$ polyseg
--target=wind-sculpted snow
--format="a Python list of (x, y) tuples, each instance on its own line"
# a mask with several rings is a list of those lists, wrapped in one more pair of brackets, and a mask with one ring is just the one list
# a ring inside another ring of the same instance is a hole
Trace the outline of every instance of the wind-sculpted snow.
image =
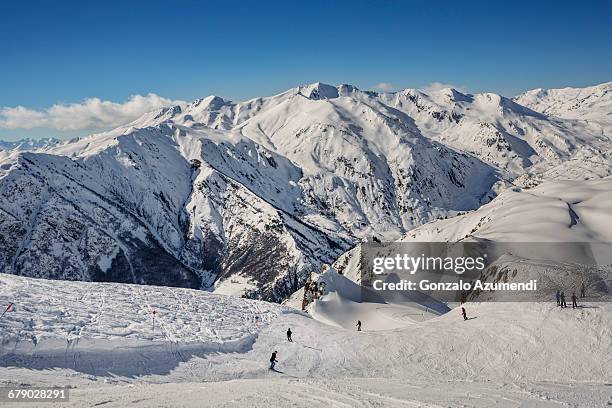
[[(89, 374), (106, 375), (110, 372), (128, 377), (141, 374), (135, 355), (149, 355), (144, 360), (156, 360), (145, 371), (149, 373), (165, 374), (184, 359), (215, 353), (246, 352), (251, 348), (260, 330), (289, 309), (270, 303), (213, 294), (201, 291), (176, 288), (103, 283), (61, 282), (26, 278), (0, 274), (0, 300), (4, 308), (11, 301), (15, 309), (6, 313), (0, 324), (3, 361), (0, 366), (10, 365), (12, 356), (22, 354), (35, 356), (32, 368), (41, 369), (53, 367), (80, 368)], [(74, 353), (75, 357), (67, 360), (64, 353)]]
[(9, 302), (15, 303), (15, 312), (8, 312), (2, 322), (2, 342), (28, 341), (33, 347), (42, 342), (52, 344), (57, 339), (60, 346), (78, 342), (83, 339), (126, 340), (148, 340), (154, 342), (176, 342), (189, 343), (196, 342), (208, 346), (234, 343), (251, 338), (264, 326), (289, 309), (270, 303), (208, 293), (203, 291), (164, 287), (107, 283), (60, 282), (48, 280), (27, 278), (0, 274), (1, 299), (4, 309)]
[(26, 152), (12, 150), (0, 159), (0, 270), (19, 275), (73, 280), (108, 281), (201, 288), (277, 301), (281, 301), (301, 286), (306, 277), (362, 240), (398, 238), (426, 222), (479, 208), (515, 179), (522, 185), (536, 185), (545, 177), (581, 179), (586, 173), (564, 164), (578, 159), (594, 178), (609, 175), (610, 136), (589, 122), (548, 117), (495, 94), (468, 95), (449, 89), (427, 94), (412, 89), (388, 94), (361, 91), (349, 85), (310, 84), (269, 97), (236, 103), (212, 96), (188, 104), (147, 113), (134, 122), (111, 131)]

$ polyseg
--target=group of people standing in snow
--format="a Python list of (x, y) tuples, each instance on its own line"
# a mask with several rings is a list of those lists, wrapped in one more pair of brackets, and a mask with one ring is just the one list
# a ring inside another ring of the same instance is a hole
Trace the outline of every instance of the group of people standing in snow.
[[(556, 297), (557, 306), (559, 306), (562, 308), (567, 308), (566, 299), (564, 291), (557, 290), (556, 293), (555, 297)], [(572, 302), (572, 307), (573, 309), (578, 308), (577, 299), (575, 292), (572, 292), (571, 298)], [(585, 287), (584, 283), (582, 283), (580, 293), (580, 297), (583, 298), (586, 296), (585, 291)]]

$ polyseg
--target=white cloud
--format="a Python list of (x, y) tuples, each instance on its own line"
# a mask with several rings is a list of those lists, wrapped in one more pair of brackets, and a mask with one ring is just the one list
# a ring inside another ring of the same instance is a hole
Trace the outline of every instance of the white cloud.
[(374, 88), (381, 91), (390, 91), (392, 88), (393, 90), (393, 85), (391, 83), (383, 82), (379, 82), (381, 83), (376, 84)]
[(66, 131), (89, 129), (99, 129), (115, 127), (129, 123), (145, 113), (166, 106), (184, 104), (184, 101), (177, 101), (162, 97), (149, 92), (146, 96), (138, 95), (133, 95), (125, 103), (117, 103), (109, 101), (104, 101), (98, 98), (89, 98), (82, 102), (67, 105), (63, 104), (56, 104), (43, 110), (34, 110), (21, 106), (0, 108), (0, 128), (21, 129), (44, 128)]
[(460, 92), (464, 93), (468, 92), (467, 91), (466, 87), (446, 83), (436, 82), (432, 82), (421, 88), (419, 89), (425, 93), (429, 93), (437, 91), (443, 89), (447, 88), (451, 88), (455, 89)]

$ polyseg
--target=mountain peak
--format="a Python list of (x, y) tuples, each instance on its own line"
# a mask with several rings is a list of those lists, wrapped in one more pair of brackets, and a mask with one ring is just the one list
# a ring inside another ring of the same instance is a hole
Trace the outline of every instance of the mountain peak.
[(214, 95), (209, 95), (209, 96), (195, 100), (194, 102), (190, 104), (190, 108), (201, 107), (199, 108), (206, 107), (212, 109), (217, 109), (224, 105), (230, 102), (218, 96)]
[(319, 82), (314, 83), (301, 86), (298, 89), (298, 93), (310, 99), (316, 100), (337, 98), (339, 95), (337, 87)]
[(434, 92), (447, 97), (450, 101), (457, 102), (463, 101), (466, 102), (471, 102), (472, 98), (466, 94), (463, 93), (454, 88), (450, 87), (446, 87)]
[(338, 87), (338, 91), (339, 95), (346, 96), (344, 95), (349, 95), (354, 92), (359, 91), (359, 88), (349, 84), (342, 84)]

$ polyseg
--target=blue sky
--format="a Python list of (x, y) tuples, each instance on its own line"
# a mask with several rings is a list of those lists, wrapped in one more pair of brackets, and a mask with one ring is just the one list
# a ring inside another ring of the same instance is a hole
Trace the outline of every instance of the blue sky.
[[(392, 89), (425, 86), (433, 81), (451, 84), (471, 92), (490, 91), (510, 96), (535, 87), (584, 86), (612, 80), (612, 2), (482, 1), (261, 1), (210, 2), (204, 1), (76, 2), (75, 1), (4, 2), (0, 16), (0, 109), (22, 106), (28, 110), (43, 111), (55, 104), (78, 104), (88, 98), (124, 103), (132, 95), (156, 94), (168, 99), (189, 100), (211, 94), (237, 100), (277, 93), (298, 84), (319, 81), (335, 84), (350, 83), (365, 89), (374, 89), (378, 83), (388, 83)], [(0, 140), (25, 136), (62, 136), (85, 133), (90, 129), (10, 128), (5, 123), (0, 128)]]

